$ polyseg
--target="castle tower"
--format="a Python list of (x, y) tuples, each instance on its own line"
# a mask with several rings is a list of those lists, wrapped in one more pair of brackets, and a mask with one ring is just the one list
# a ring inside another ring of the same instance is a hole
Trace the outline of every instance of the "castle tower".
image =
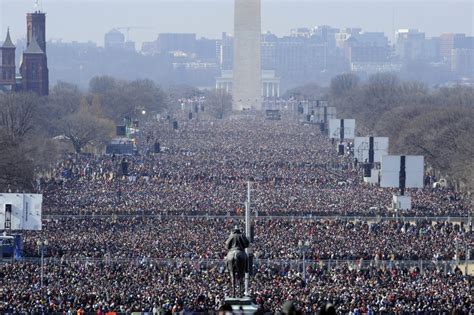
[(262, 102), (261, 95), (262, 91), (261, 62), (261, 0), (235, 0), (234, 17), (234, 47), (233, 70), (233, 110), (238, 111), (245, 109), (251, 108), (259, 110), (262, 108)]
[(16, 72), (15, 59), (15, 46), (12, 41), (10, 37), (9, 29), (8, 28), (6, 38), (3, 44), (0, 48), (0, 84), (8, 89), (13, 90), (15, 86), (16, 81), (15, 77)]
[(30, 45), (33, 38), (36, 38), (39, 46), (45, 54), (46, 52), (46, 29), (45, 13), (38, 11), (33, 12), (35, 13), (27, 13), (27, 46)]
[(46, 55), (39, 45), (35, 37), (33, 37), (25, 52), (24, 50), (22, 63), (20, 68), (20, 72), (22, 77), (22, 90), (35, 92), (40, 95), (48, 95), (49, 91), (49, 82)]
[(35, 11), (34, 13), (27, 13), (27, 48), (24, 52), (20, 71), (22, 78), (22, 89), (26, 91), (32, 91), (37, 93), (40, 95), (49, 95), (49, 73), (47, 65), (46, 45), (45, 14), (39, 11)]

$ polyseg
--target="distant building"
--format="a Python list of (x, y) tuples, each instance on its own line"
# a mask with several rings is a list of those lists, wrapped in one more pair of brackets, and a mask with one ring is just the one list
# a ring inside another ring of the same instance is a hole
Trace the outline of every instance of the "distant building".
[(174, 69), (178, 69), (197, 70), (217, 70), (219, 66), (215, 63), (197, 62), (183, 62), (181, 63), (173, 63), (172, 65)]
[(266, 33), (261, 36), (261, 65), (263, 70), (275, 70), (277, 66), (277, 61), (276, 57), (279, 38), (275, 35), (269, 32)]
[(363, 62), (376, 63), (383, 63), (387, 61), (390, 53), (390, 49), (388, 44), (388, 40), (384, 33), (374, 32), (362, 32), (353, 34), (344, 42), (344, 53), (350, 64)]
[(23, 54), (20, 69), (20, 75), (17, 77), (16, 70), (15, 52), (16, 48), (11, 39), (10, 34), (10, 30), (7, 31), (7, 35), (3, 44), (0, 48), (0, 91), (29, 91), (34, 92), (41, 96), (49, 94), (49, 72), (47, 63), (45, 31), (45, 14), (37, 10), (36, 12), (27, 14), (27, 47)]
[(6, 91), (10, 91), (15, 90), (16, 84), (16, 73), (15, 56), (15, 52), (16, 48), (11, 39), (9, 30), (7, 30), (6, 38), (3, 44), (0, 48), (0, 90)]
[(221, 41), (220, 41), (218, 49), (219, 64), (220, 64), (222, 70), (231, 70), (233, 66), (233, 37), (224, 32), (222, 35)]
[(22, 77), (22, 90), (29, 91), (33, 91), (41, 95), (47, 95), (49, 82), (48, 81), (48, 71), (45, 60), (46, 56), (34, 36), (31, 40), (29, 45), (23, 54), (23, 60), (20, 68), (20, 72)]
[(357, 41), (360, 45), (369, 46), (388, 47), (388, 39), (383, 32), (361, 32), (357, 33), (353, 33), (351, 37), (357, 40)]
[(326, 25), (322, 25), (314, 28), (312, 33), (312, 37), (319, 40), (326, 45), (329, 50), (335, 49), (336, 47), (336, 36), (340, 31), (339, 29)]
[(321, 70), (325, 68), (327, 47), (325, 44), (318, 43), (314, 41), (308, 40), (302, 37), (281, 37), (276, 44), (275, 53), (275, 69), (282, 75), (294, 74), (299, 75), (308, 71)]
[(272, 70), (262, 70), (262, 96), (266, 98), (275, 97), (280, 97), (280, 83), (281, 79), (276, 75), (276, 71)]
[(450, 61), (452, 54), (452, 49), (466, 49), (472, 48), (474, 37), (468, 37), (464, 34), (444, 33), (439, 36), (440, 53), (441, 57), (445, 59), (446, 61)]
[(154, 55), (158, 53), (158, 44), (156, 40), (155, 41), (147, 42), (143, 42), (142, 45), (141, 52), (145, 55)]
[(344, 49), (346, 45), (345, 45), (347, 40), (354, 34), (358, 34), (363, 31), (362, 30), (361, 28), (342, 28), (338, 33), (334, 34), (336, 45), (337, 48)]
[(33, 91), (40, 95), (49, 95), (49, 72), (47, 64), (45, 29), (45, 13), (37, 11), (36, 12), (27, 14), (27, 47), (23, 54), (22, 63), (20, 67), (21, 81), (21, 89), (25, 91)]
[[(261, 97), (280, 97), (280, 78), (276, 76), (276, 72), (273, 70), (262, 70), (262, 86)], [(228, 93), (232, 94), (233, 86), (233, 70), (224, 70), (221, 72), (221, 76), (216, 78), (216, 89), (225, 91)]]
[(474, 79), (474, 49), (464, 48), (455, 48), (457, 49), (452, 49), (451, 54), (451, 70), (459, 75), (466, 76)]
[(201, 61), (208, 62), (217, 63), (218, 57), (218, 55), (216, 51), (217, 40), (214, 40), (205, 38), (201, 38), (196, 41), (196, 57)]
[(290, 36), (293, 37), (304, 37), (309, 38), (312, 34), (312, 32), (310, 28), (295, 28), (290, 30)]
[(192, 33), (160, 33), (157, 40), (157, 47), (159, 52), (164, 53), (178, 51), (184, 52), (188, 54), (196, 53), (196, 34)]
[(135, 46), (135, 42), (131, 41), (126, 41), (124, 44), (124, 48), (126, 51), (135, 52), (136, 50)]
[(388, 72), (395, 73), (400, 72), (402, 68), (402, 64), (396, 62), (387, 61), (383, 62), (351, 62), (351, 71), (354, 72), (367, 75), (370, 75), (381, 72)]
[(441, 58), (440, 55), (440, 45), (439, 38), (435, 37), (433, 38), (425, 39), (424, 44), (423, 50), (424, 58), (425, 60), (433, 62), (439, 62)]
[(38, 44), (38, 45), (43, 52), (46, 53), (46, 28), (45, 30), (46, 20), (45, 14), (39, 11), (35, 11), (37, 12), (27, 14), (27, 45), (28, 47), (35, 38)]
[(425, 59), (425, 33), (420, 32), (415, 29), (399, 29), (396, 33), (396, 54), (403, 60), (409, 61), (416, 60)]
[(125, 35), (116, 29), (113, 29), (104, 35), (104, 48), (108, 50), (120, 50), (124, 49), (125, 45)]
[(358, 62), (383, 62), (387, 61), (389, 51), (386, 47), (374, 46), (358, 45), (354, 45), (349, 48), (349, 54), (348, 56), (351, 63)]
[[(271, 70), (275, 71), (277, 75), (287, 82), (303, 81), (309, 78), (313, 80), (319, 75), (323, 75), (328, 70), (338, 69), (344, 71), (349, 68), (349, 62), (345, 63), (341, 52), (336, 45), (336, 35), (339, 31), (339, 29), (324, 25), (311, 28), (302, 28), (292, 29), (289, 36), (278, 37), (270, 32), (267, 32), (261, 35), (261, 66), (262, 70)], [(218, 48), (217, 48), (221, 70), (232, 70), (233, 42), (233, 37), (223, 32), (222, 38), (218, 43)]]
[(196, 38), (196, 34), (192, 33), (160, 33), (155, 41), (147, 42), (143, 42), (141, 52), (146, 55), (165, 54), (183, 55), (190, 56), (195, 56), (199, 59), (206, 62), (216, 62), (218, 54), (216, 50), (217, 40), (202, 38), (198, 40)]
[(446, 33), (440, 35), (438, 40), (439, 42), (439, 52), (441, 57), (450, 68), (452, 72), (454, 72), (459, 75), (472, 77), (474, 72), (472, 58), (474, 47), (474, 37), (470, 36), (466, 36), (466, 34), (460, 34)]

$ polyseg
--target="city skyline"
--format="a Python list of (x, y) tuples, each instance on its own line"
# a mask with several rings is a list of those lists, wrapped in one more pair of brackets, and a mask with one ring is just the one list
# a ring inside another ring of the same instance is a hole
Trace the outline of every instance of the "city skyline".
[[(47, 39), (54, 40), (86, 42), (90, 40), (103, 47), (104, 34), (116, 27), (139, 26), (148, 28), (133, 29), (127, 34), (126, 28), (121, 30), (129, 39), (137, 43), (137, 48), (141, 48), (143, 42), (155, 40), (159, 33), (196, 33), (199, 37), (220, 38), (222, 32), (232, 33), (233, 24), (233, 0), (215, 1), (158, 1), (154, 3), (144, 0), (140, 0), (131, 7), (129, 2), (121, 1), (112, 3), (108, 1), (64, 1), (46, 1), (40, 6), (49, 17)], [(343, 1), (334, 2), (322, 1), (298, 1), (297, 4), (288, 1), (262, 0), (262, 32), (270, 31), (279, 36), (289, 34), (291, 28), (310, 27), (321, 25), (330, 25), (337, 28), (352, 27), (360, 27), (364, 30), (384, 32), (393, 43), (395, 30), (402, 28), (414, 28), (426, 33), (427, 38), (443, 33), (465, 33), (472, 36), (473, 30), (473, 16), (474, 4), (467, 1), (434, 1), (398, 2), (384, 1), (380, 2), (368, 1), (355, 2)], [(7, 0), (0, 0), (0, 36), (4, 36), (9, 26), (14, 41), (25, 37), (24, 19), (25, 13), (34, 11), (34, 1), (26, 0), (15, 1)], [(83, 17), (87, 17), (88, 23), (84, 23)], [(153, 17), (148, 12), (157, 12)], [(370, 14), (370, 20), (363, 17)], [(104, 12), (109, 12), (105, 20)]]

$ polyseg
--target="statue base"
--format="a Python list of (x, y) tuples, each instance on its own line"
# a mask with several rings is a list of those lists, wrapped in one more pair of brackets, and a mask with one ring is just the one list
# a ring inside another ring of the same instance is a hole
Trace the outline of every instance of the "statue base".
[(236, 298), (230, 297), (226, 297), (224, 302), (232, 306), (233, 312), (242, 312), (243, 310), (243, 314), (254, 314), (258, 309), (257, 305), (253, 303), (252, 299), (249, 297)]

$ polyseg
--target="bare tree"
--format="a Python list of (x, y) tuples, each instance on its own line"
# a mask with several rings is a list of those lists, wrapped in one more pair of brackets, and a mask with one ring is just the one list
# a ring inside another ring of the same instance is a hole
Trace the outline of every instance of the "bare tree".
[(35, 116), (38, 111), (39, 104), (41, 101), (37, 96), (30, 93), (10, 93), (8, 94), (0, 94), (0, 126), (4, 128), (8, 136), (12, 138), (13, 141), (24, 136), (33, 129)]
[(41, 123), (40, 113), (44, 113), (45, 117), (51, 113), (44, 108), (46, 103), (44, 98), (41, 98), (34, 94), (25, 93), (0, 94), (0, 191), (33, 191), (34, 187), (36, 171), (45, 169), (54, 162), (55, 154), (55, 149), (52, 143), (45, 135), (40, 128), (44, 127)]
[(112, 121), (108, 119), (100, 117), (94, 114), (92, 107), (84, 100), (83, 100), (79, 110), (63, 118), (60, 123), (60, 127), (65, 136), (70, 140), (76, 152), (80, 153), (85, 146), (92, 143), (99, 144), (109, 140), (113, 132), (113, 127), (114, 125)]
[(162, 111), (168, 107), (168, 100), (166, 94), (152, 80), (144, 80), (126, 81), (116, 80), (110, 77), (96, 77), (91, 80), (89, 89), (92, 94), (99, 97), (105, 116), (117, 122), (121, 121), (126, 117), (136, 117), (143, 110), (149, 113)]
[(216, 89), (218, 90), (213, 90), (209, 92), (206, 96), (206, 100), (205, 107), (207, 112), (214, 117), (220, 119), (224, 118), (229, 115), (232, 111), (232, 98), (230, 94), (220, 89)]
[(320, 87), (318, 84), (314, 83), (310, 83), (305, 85), (293, 88), (294, 89), (289, 90), (285, 93), (284, 98), (292, 98), (304, 100), (317, 100), (322, 99), (327, 92), (325, 88)]
[(427, 162), (451, 181), (462, 185), (468, 190), (472, 190), (474, 186), (472, 159), (474, 152), (474, 144), (472, 140), (474, 115), (474, 89), (465, 87), (443, 88), (438, 90), (430, 91), (422, 84), (417, 82), (400, 82), (397, 77), (391, 74), (378, 74), (371, 77), (368, 82), (342, 95), (331, 93), (330, 100), (338, 109), (338, 113), (344, 116), (356, 118), (359, 131), (363, 129), (368, 133), (380, 136), (386, 136), (390, 138), (390, 151), (394, 154), (419, 154), (424, 155)]
[(330, 95), (333, 97), (339, 97), (343, 96), (348, 92), (349, 92), (354, 89), (356, 89), (359, 85), (360, 80), (358, 76), (354, 74), (350, 73), (339, 75), (338, 75), (334, 77), (331, 81), (330, 86)]
[(0, 191), (10, 191), (14, 192), (19, 191), (30, 191), (33, 189), (34, 175), (34, 163), (27, 151), (25, 146), (20, 145), (20, 143), (13, 140), (3, 127), (0, 131), (0, 147), (2, 148), (0, 151)]

